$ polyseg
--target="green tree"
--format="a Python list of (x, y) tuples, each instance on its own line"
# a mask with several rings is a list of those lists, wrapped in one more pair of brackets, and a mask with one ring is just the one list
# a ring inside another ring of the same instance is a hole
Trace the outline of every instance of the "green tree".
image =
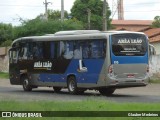
[(160, 28), (160, 16), (156, 16), (154, 19), (153, 24), (152, 22), (152, 27), (155, 28)]
[(83, 29), (83, 25), (80, 21), (69, 19), (71, 20), (66, 20), (63, 22), (62, 22), (59, 20), (51, 20), (49, 19), (48, 21), (38, 18), (35, 19), (26, 21), (25, 21), (21, 24), (23, 25), (14, 28), (14, 39), (21, 37), (30, 36), (42, 35), (49, 34), (53, 34), (58, 31), (64, 30), (68, 30)]
[[(57, 10), (48, 10), (48, 19), (56, 20), (60, 20), (61, 18), (61, 11)], [(64, 19), (67, 19), (68, 17), (68, 12), (66, 11), (64, 11)]]
[[(57, 10), (52, 10), (50, 9), (46, 12), (48, 12), (48, 19), (51, 20), (60, 20), (61, 18), (61, 11)], [(64, 19), (68, 19), (68, 15), (69, 15), (67, 11), (64, 11)], [(41, 15), (37, 16), (37, 18), (42, 19), (44, 19), (44, 14), (39, 14)]]
[[(103, 1), (99, 0), (76, 0), (74, 3), (74, 4), (71, 10), (71, 15), (72, 17), (77, 19), (78, 20), (83, 22), (85, 26), (86, 30), (87, 29), (88, 23), (88, 14), (87, 10), (90, 9), (91, 11), (91, 18), (90, 23), (91, 29), (95, 29), (102, 30), (103, 20)], [(110, 14), (111, 16), (111, 10), (110, 12), (109, 7), (107, 3), (107, 23), (108, 29), (111, 28), (111, 19), (109, 19)]]
[(11, 46), (11, 45), (13, 41), (11, 40), (7, 40), (3, 42), (0, 46), (1, 47), (6, 47)]
[(1, 45), (4, 41), (9, 40), (11, 40), (13, 36), (12, 31), (13, 28), (11, 24), (8, 24), (0, 23), (0, 43)]

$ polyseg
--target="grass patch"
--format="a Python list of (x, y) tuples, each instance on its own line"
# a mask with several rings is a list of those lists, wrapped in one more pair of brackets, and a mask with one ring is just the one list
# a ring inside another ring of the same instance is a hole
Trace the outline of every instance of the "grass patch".
[[(50, 102), (46, 101), (28, 102), (6, 101), (1, 101), (0, 104), (0, 111), (136, 111), (159, 111), (160, 105), (160, 103), (121, 103), (111, 102), (103, 100), (95, 100), (91, 99), (91, 100), (78, 101), (74, 102), (66, 102), (60, 101), (62, 102), (54, 101)], [(154, 120), (158, 119), (157, 117), (151, 118), (153, 117), (119, 117), (118, 120)], [(75, 118), (69, 117), (55, 117), (54, 120), (61, 120), (61, 119), (65, 120), (69, 120), (71, 119), (76, 120), (80, 120), (83, 118), (73, 117)], [(101, 117), (85, 117), (82, 119), (91, 120), (104, 120), (107, 118)], [(116, 115), (115, 117), (110, 117), (106, 119), (109, 120), (107, 119), (115, 120), (117, 119)], [(45, 119), (52, 119), (50, 118), (42, 118)], [(75, 113), (78, 114), (78, 112)], [(28, 118), (31, 119), (33, 118)], [(38, 117), (37, 120), (39, 119)], [(35, 118), (33, 119), (35, 120)]]
[(9, 74), (8, 73), (0, 72), (0, 78), (7, 79), (9, 79)]
[(153, 83), (160, 83), (160, 74), (159, 73), (155, 73), (151, 76), (150, 77), (150, 81), (148, 82)]
[(104, 100), (99, 100), (87, 99), (89, 100), (78, 101), (70, 102), (72, 101), (67, 102), (61, 101), (60, 102), (56, 101), (38, 101), (34, 102), (12, 101), (0, 101), (0, 111), (5, 110), (13, 110), (22, 111), (28, 110), (35, 111), (39, 110), (44, 111), (81, 111), (145, 111), (159, 111), (160, 105), (160, 103), (122, 103), (112, 102)]
[(148, 82), (151, 83), (160, 84), (160, 79), (152, 79)]

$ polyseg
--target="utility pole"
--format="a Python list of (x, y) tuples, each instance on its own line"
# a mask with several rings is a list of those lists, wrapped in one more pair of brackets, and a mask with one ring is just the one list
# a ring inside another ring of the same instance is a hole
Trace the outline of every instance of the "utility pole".
[(103, 5), (103, 31), (106, 31), (107, 29), (107, 18), (106, 13), (107, 15), (107, 9), (105, 8), (107, 8), (106, 4), (107, 4), (106, 0), (104, 0)]
[(61, 0), (61, 21), (64, 21), (64, 0)]
[(118, 20), (124, 20), (124, 13), (123, 4), (123, 0), (119, 0), (117, 4), (118, 6)]
[(124, 20), (124, 13), (123, 0), (112, 0), (112, 20), (116, 12), (118, 12), (118, 20)]
[(91, 27), (90, 23), (91, 19), (91, 11), (88, 7), (87, 11), (88, 15), (88, 29), (89, 31)]
[(51, 4), (51, 2), (47, 2), (47, 0), (44, 0), (46, 1), (42, 3), (45, 5), (45, 16), (47, 21), (48, 19), (48, 11), (47, 13), (48, 8), (47, 10), (48, 4)]

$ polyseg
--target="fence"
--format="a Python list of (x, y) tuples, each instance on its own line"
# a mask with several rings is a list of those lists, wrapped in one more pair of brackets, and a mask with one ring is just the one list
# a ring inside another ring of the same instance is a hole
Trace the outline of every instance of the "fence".
[(2, 58), (0, 58), (0, 72), (8, 72), (9, 68), (9, 60), (7, 55)]
[(8, 51), (10, 47), (0, 47), (0, 72), (8, 72), (9, 68), (9, 64)]

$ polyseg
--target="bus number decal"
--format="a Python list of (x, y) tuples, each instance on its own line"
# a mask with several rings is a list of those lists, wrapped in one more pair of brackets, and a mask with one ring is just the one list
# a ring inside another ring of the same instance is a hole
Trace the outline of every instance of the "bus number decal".
[(114, 61), (114, 64), (119, 64), (119, 61)]

